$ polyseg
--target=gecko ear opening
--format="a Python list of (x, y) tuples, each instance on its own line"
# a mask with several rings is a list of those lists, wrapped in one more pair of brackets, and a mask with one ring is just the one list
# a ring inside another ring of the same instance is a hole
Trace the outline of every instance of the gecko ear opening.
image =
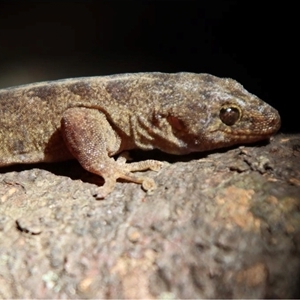
[(232, 105), (226, 105), (221, 108), (219, 115), (220, 119), (225, 125), (230, 126), (231, 126), (237, 123), (241, 118), (242, 114), (240, 108), (236, 106)]
[(170, 115), (167, 118), (167, 120), (171, 126), (174, 132), (175, 131), (183, 131), (185, 128), (185, 126), (182, 120), (181, 120), (177, 117)]

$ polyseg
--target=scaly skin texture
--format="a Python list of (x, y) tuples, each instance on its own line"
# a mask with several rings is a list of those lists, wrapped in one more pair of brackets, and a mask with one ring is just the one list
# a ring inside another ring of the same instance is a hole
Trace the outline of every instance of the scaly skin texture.
[(152, 179), (133, 175), (133, 171), (149, 169), (158, 170), (162, 162), (150, 160), (137, 163), (126, 164), (125, 158), (121, 157), (116, 161), (110, 157), (123, 151), (137, 148), (145, 150), (158, 149), (167, 153), (180, 154), (215, 149), (237, 144), (249, 143), (268, 138), (280, 128), (280, 118), (277, 111), (264, 102), (248, 92), (238, 83), (231, 79), (223, 79), (207, 74), (179, 73), (174, 74), (156, 73), (136, 73), (98, 77), (78, 78), (32, 84), (0, 90), (0, 166), (23, 163), (52, 162), (76, 158), (86, 170), (102, 176), (106, 182), (94, 192), (97, 198), (102, 198), (112, 191), (117, 179), (121, 178), (142, 184), (145, 189), (152, 189), (156, 186)]

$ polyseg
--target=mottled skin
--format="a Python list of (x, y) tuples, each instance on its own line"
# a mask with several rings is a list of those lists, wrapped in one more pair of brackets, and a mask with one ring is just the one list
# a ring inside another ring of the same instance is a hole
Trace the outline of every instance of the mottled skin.
[(137, 163), (126, 164), (124, 156), (116, 160), (110, 157), (123, 151), (137, 148), (147, 150), (156, 148), (168, 153), (181, 154), (230, 146), (236, 144), (249, 143), (268, 138), (278, 130), (280, 125), (280, 118), (277, 111), (247, 91), (238, 83), (231, 79), (223, 79), (207, 74), (179, 73), (174, 74), (156, 73), (139, 73), (108, 76), (70, 79), (32, 84), (0, 90), (0, 166), (23, 163), (52, 162), (76, 158), (86, 170), (102, 176), (105, 181), (104, 186), (98, 188), (95, 194), (98, 198), (102, 198), (112, 191), (117, 178), (121, 178), (143, 184), (145, 189), (152, 189), (155, 185), (151, 179), (134, 175), (132, 171), (149, 169), (157, 170), (161, 167), (161, 162), (150, 160)]

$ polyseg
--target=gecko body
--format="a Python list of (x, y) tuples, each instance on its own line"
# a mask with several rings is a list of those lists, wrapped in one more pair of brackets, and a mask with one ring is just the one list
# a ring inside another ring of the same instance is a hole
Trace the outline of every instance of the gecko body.
[(238, 82), (227, 78), (223, 79), (207, 74), (181, 73), (170, 74), (162, 73), (137, 73), (105, 76), (69, 79), (24, 85), (0, 90), (0, 166), (24, 163), (53, 162), (76, 158), (86, 170), (104, 177), (105, 184), (97, 189), (95, 195), (99, 198), (103, 198), (113, 190), (116, 180), (120, 178), (142, 184), (145, 189), (152, 189), (155, 185), (152, 179), (135, 175), (131, 172), (148, 169), (159, 170), (162, 162), (151, 160), (127, 164), (124, 158), (113, 160), (113, 156), (126, 150), (137, 149), (147, 150), (156, 149), (173, 154), (183, 154), (220, 148), (238, 144), (249, 143), (269, 138), (280, 128), (280, 117), (276, 110), (255, 96), (246, 91)]

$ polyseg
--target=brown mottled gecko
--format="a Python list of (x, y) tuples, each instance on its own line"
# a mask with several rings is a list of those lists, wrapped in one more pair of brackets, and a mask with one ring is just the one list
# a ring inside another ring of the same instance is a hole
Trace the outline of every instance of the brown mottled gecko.
[(98, 187), (95, 194), (96, 198), (103, 198), (112, 191), (118, 178), (142, 184), (145, 189), (152, 189), (156, 186), (152, 179), (135, 175), (131, 172), (149, 169), (158, 170), (163, 163), (153, 160), (149, 160), (127, 164), (123, 156), (116, 160), (111, 157), (125, 150), (136, 149), (148, 150), (156, 148), (171, 154), (186, 154), (192, 152), (209, 150), (244, 143), (249, 143), (268, 138), (280, 128), (280, 118), (278, 112), (267, 104), (248, 92), (238, 83), (231, 79), (223, 79), (207, 74), (179, 73), (174, 74), (158, 73), (137, 73), (97, 77), (79, 78), (37, 83), (0, 90), (0, 166), (24, 163), (53, 162), (76, 158), (85, 169), (103, 177), (105, 181), (104, 186)]

